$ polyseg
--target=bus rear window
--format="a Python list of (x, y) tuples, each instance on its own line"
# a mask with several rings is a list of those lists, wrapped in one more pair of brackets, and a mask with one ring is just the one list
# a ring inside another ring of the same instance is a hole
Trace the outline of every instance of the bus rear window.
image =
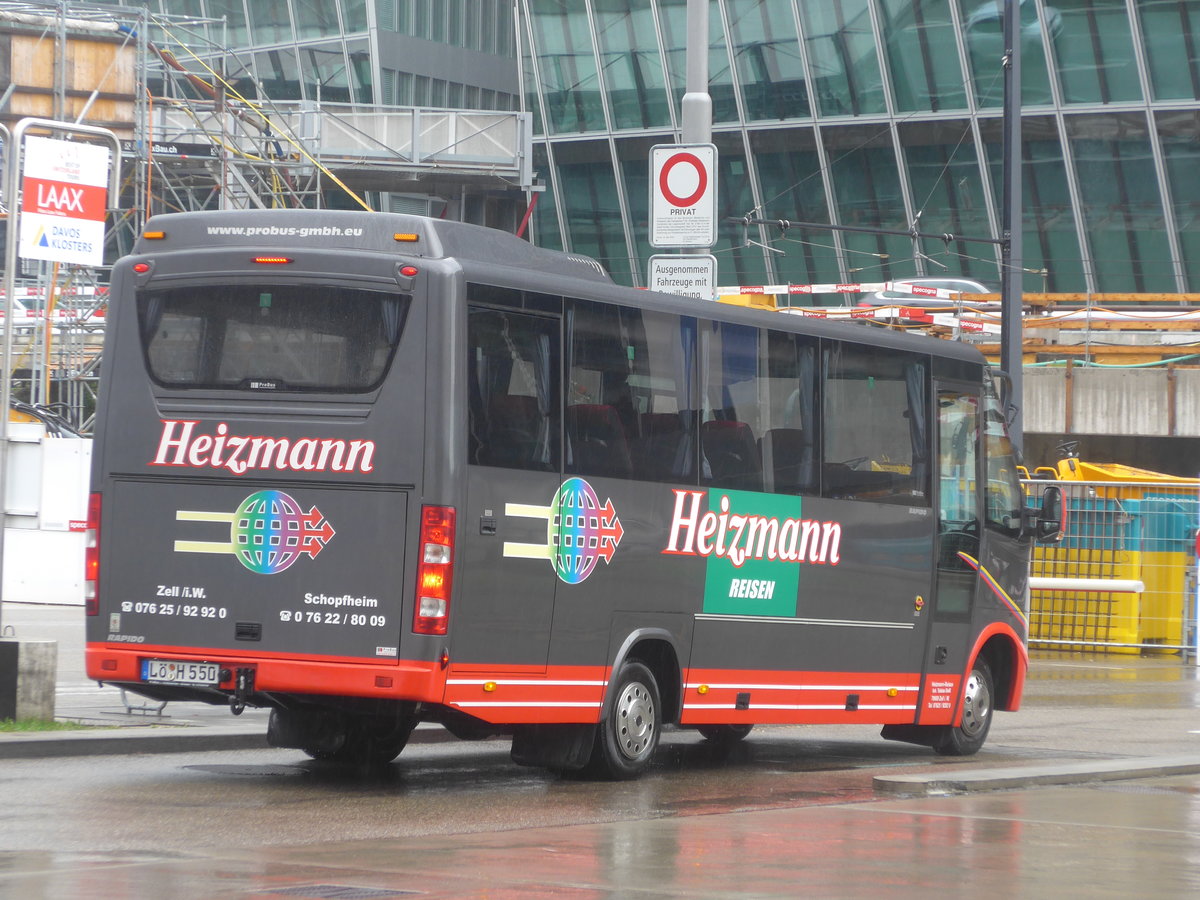
[(253, 391), (362, 392), (376, 388), (385, 376), (401, 334), (411, 298), (402, 294), (319, 285), (215, 285), (138, 292), (138, 311), (142, 345), (150, 375), (157, 384), (173, 388), (214, 388)]

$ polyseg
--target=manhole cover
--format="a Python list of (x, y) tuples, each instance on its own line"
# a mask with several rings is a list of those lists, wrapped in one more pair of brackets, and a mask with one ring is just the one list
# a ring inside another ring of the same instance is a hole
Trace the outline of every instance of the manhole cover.
[(1158, 795), (1183, 793), (1188, 794), (1196, 793), (1194, 789), (1189, 787), (1170, 787), (1135, 784), (1105, 784), (1098, 786), (1101, 790), (1135, 794), (1153, 794)]
[(191, 765), (182, 767), (188, 770), (199, 771), (215, 774), (248, 777), (294, 777), (308, 774), (304, 769), (292, 766), (270, 765), (219, 765)]
[(327, 884), (314, 884), (260, 891), (255, 893), (306, 898), (313, 898), (313, 900), (385, 900), (389, 898), (414, 895), (421, 893), (416, 891), (394, 890)]

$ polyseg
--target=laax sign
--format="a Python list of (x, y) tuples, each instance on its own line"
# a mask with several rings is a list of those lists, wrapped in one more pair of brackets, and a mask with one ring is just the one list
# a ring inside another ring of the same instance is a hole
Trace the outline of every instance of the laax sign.
[(23, 170), (19, 254), (24, 258), (94, 266), (103, 264), (104, 223), (107, 205), (111, 150), (96, 144), (31, 136), (26, 139)]

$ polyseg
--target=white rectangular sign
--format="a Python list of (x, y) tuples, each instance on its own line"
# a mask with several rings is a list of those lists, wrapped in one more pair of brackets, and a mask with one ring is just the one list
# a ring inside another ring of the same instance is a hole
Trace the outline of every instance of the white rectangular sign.
[(715, 289), (717, 282), (717, 260), (713, 255), (655, 255), (650, 258), (648, 269), (648, 289), (655, 291), (669, 293), (710, 301), (715, 300)]
[(103, 246), (111, 154), (108, 148), (94, 144), (31, 136), (25, 139), (18, 254), (24, 258), (94, 266), (103, 265)]
[(716, 174), (717, 150), (714, 144), (694, 144), (690, 145), (657, 145), (651, 148), (650, 171), (650, 203), (651, 209), (649, 243), (655, 248), (707, 248), (716, 244), (717, 232), (716, 209)]

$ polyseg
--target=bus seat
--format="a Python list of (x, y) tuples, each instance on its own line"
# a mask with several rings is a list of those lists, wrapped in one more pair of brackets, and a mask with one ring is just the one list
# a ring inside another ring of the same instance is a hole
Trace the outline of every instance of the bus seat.
[(545, 418), (539, 409), (536, 397), (516, 395), (498, 395), (491, 398), (489, 405), (488, 428), (480, 450), (480, 462), (486, 465), (532, 467), (540, 443), (539, 437)]
[(642, 413), (639, 418), (640, 437), (635, 441), (634, 458), (637, 471), (644, 477), (667, 480), (673, 480), (686, 476), (691, 468), (682, 456), (685, 434), (679, 413)]
[(747, 490), (762, 491), (762, 474), (756, 441), (749, 425), (745, 422), (726, 420), (714, 420), (700, 424), (701, 446), (711, 472), (711, 480), (714, 485)]
[(812, 489), (812, 450), (803, 430), (795, 428), (768, 429), (761, 442), (761, 452), (763, 463), (764, 476), (772, 480), (767, 486), (775, 492), (797, 494)]
[(624, 429), (615, 407), (603, 404), (579, 404), (567, 408), (566, 415), (567, 434), (572, 456), (572, 470), (579, 473), (620, 477), (628, 477), (632, 470), (630, 451)]
[(677, 436), (682, 434), (683, 429), (680, 414), (665, 412), (663, 413), (643, 413), (640, 417), (641, 434), (645, 437)]

